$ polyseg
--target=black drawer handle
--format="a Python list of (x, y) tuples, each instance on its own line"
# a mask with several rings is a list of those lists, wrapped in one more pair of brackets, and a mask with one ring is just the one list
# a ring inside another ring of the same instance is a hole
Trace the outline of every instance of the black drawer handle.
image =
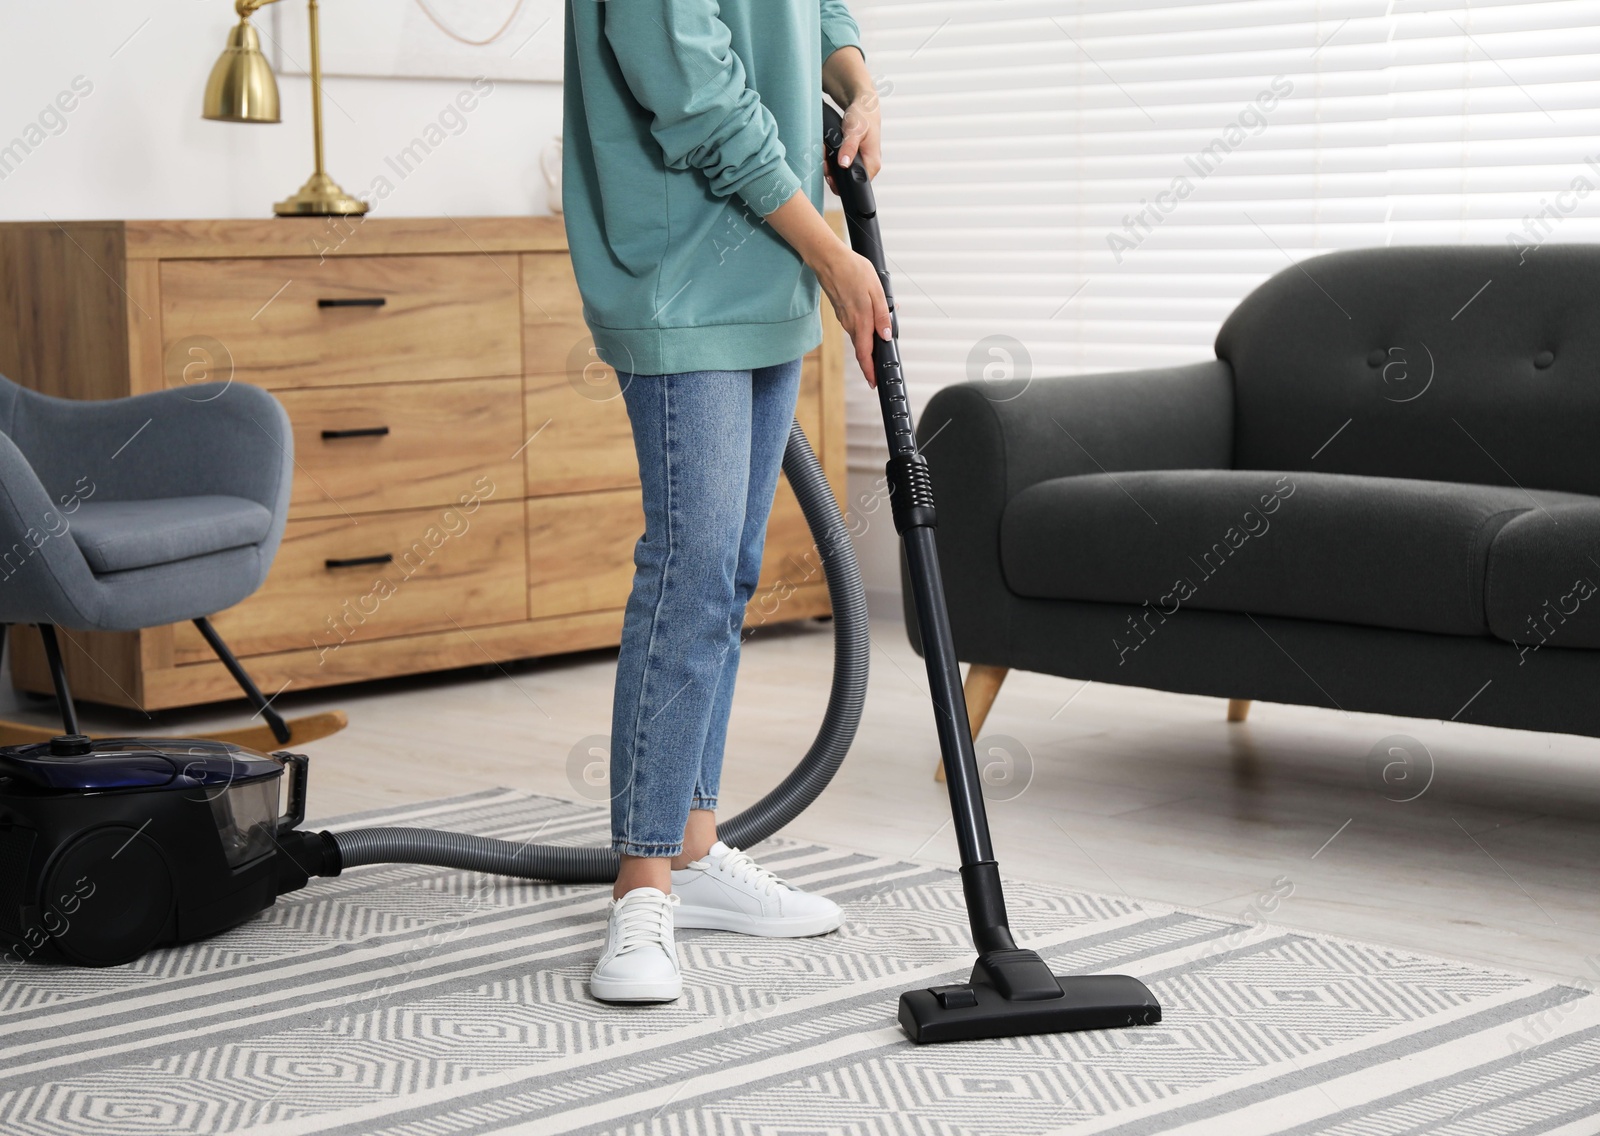
[(339, 559), (331, 558), (325, 559), (325, 568), (330, 570), (353, 567), (382, 565), (391, 563), (394, 559), (393, 554), (389, 553), (369, 556)]
[(386, 304), (386, 297), (369, 297), (367, 298), (319, 298), (317, 302), (319, 308), (338, 308), (361, 307), (379, 308)]
[(386, 425), (370, 427), (345, 429), (325, 429), (321, 431), (321, 437), (325, 440), (331, 440), (362, 437), (376, 437), (387, 436), (390, 432), (390, 428)]

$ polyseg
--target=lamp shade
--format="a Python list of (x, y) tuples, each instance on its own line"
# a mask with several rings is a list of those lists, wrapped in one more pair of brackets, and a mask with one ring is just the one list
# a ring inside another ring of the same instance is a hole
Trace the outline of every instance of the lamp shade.
[(230, 30), (227, 46), (212, 69), (205, 90), (202, 115), (207, 119), (233, 122), (276, 123), (280, 121), (279, 96), (274, 74), (260, 47), (258, 34), (247, 20), (242, 20)]

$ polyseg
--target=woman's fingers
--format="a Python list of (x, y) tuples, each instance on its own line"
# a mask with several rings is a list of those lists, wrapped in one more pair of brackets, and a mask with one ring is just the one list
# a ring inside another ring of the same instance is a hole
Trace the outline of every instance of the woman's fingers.
[(860, 149), (861, 133), (852, 134), (847, 123), (845, 137), (838, 150), (838, 163), (843, 168), (849, 168), (854, 161)]
[(882, 166), (881, 153), (881, 132), (875, 128), (867, 132), (863, 137), (859, 152), (860, 160), (864, 162), (870, 178), (876, 178)]
[[(848, 169), (856, 159), (862, 148), (863, 140), (868, 136), (870, 124), (866, 115), (853, 104), (847, 109), (843, 122), (844, 140), (839, 149), (839, 165)], [(872, 170), (869, 164), (868, 170), (870, 175)]]
[(870, 328), (864, 326), (857, 328), (852, 337), (857, 353), (858, 362), (870, 388), (876, 388), (876, 378), (875, 367), (872, 356), (872, 342), (874, 337)]
[(858, 160), (864, 162), (869, 177), (875, 178), (881, 167), (881, 124), (876, 101), (859, 109), (856, 116), (859, 127)]
[[(855, 100), (848, 107), (843, 121), (845, 141), (840, 147), (841, 165), (848, 166), (857, 160), (865, 162), (868, 176), (875, 178), (881, 167), (881, 125), (876, 94)], [(849, 153), (849, 162), (844, 159), (845, 153)]]
[(870, 386), (877, 385), (872, 351), (877, 338), (889, 339), (892, 335), (892, 321), (882, 283), (870, 261), (838, 242), (834, 246), (835, 253), (817, 263), (818, 278), (833, 304), (835, 314), (842, 328), (850, 338), (860, 367)]
[(876, 386), (875, 366), (872, 355), (874, 340), (877, 334), (873, 327), (874, 321), (867, 306), (850, 303), (846, 297), (840, 297), (834, 300), (835, 314), (842, 328), (848, 337), (855, 352), (858, 364), (870, 388)]
[[(846, 107), (843, 122), (844, 138), (838, 149), (838, 160), (841, 168), (848, 168), (858, 161), (864, 162), (869, 178), (876, 177), (881, 167), (881, 126), (876, 97), (875, 93), (870, 98), (857, 100)], [(831, 171), (825, 165), (824, 172), (830, 187), (837, 194)]]
[(868, 306), (863, 310), (853, 337), (860, 363), (870, 386), (875, 388), (877, 379), (873, 359), (873, 347), (877, 339), (888, 340), (892, 338), (892, 322), (881, 280), (869, 262), (862, 258), (861, 265), (866, 274), (865, 279)]

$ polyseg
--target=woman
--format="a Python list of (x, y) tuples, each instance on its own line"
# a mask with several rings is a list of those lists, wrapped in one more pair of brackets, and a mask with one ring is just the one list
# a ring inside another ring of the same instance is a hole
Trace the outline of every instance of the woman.
[(876, 174), (880, 150), (876, 100), (853, 21), (841, 0), (567, 0), (563, 203), (572, 258), (597, 352), (619, 373), (640, 467), (646, 525), (635, 551), (636, 573), (625, 616), (614, 698), (611, 755), (613, 845), (621, 857), (602, 954), (589, 982), (592, 995), (606, 1001), (671, 1001), (682, 993), (673, 925), (786, 937), (826, 933), (842, 922), (838, 905), (795, 889), (716, 837), (715, 808), (744, 611), (756, 585), (767, 523), (798, 390), (801, 358), (821, 341), (818, 287), (826, 291), (869, 377), (873, 335), (890, 336), (890, 316), (877, 275), (822, 220), (821, 96), (824, 90), (847, 111), (842, 162), (863, 161)]

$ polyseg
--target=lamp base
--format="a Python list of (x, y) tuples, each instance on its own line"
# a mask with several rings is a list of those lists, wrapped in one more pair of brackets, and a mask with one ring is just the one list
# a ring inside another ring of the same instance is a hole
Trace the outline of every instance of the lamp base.
[(364, 215), (368, 210), (367, 203), (346, 193), (325, 173), (318, 172), (313, 174), (296, 194), (275, 204), (274, 213), (279, 216), (331, 216)]

